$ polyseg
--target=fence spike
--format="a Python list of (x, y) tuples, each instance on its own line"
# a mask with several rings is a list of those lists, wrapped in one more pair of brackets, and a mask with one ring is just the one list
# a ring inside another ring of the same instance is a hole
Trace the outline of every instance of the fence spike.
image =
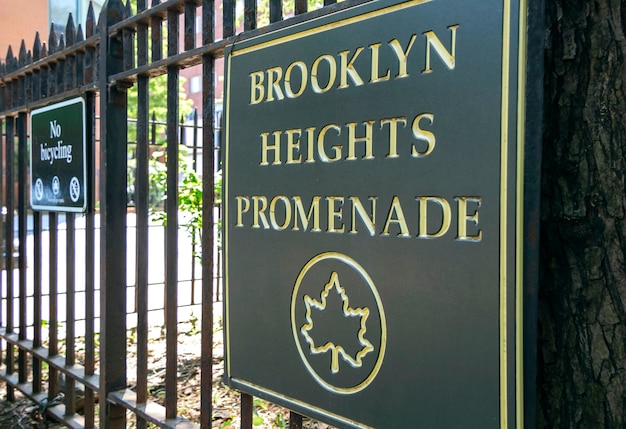
[(36, 61), (40, 59), (41, 57), (41, 42), (39, 33), (37, 30), (35, 38), (32, 51), (33, 53), (33, 60)]
[(72, 13), (70, 11), (68, 18), (65, 35), (66, 46), (72, 46), (75, 42), (75, 38), (76, 30), (74, 22)]
[(116, 23), (122, 21), (124, 16), (124, 5), (121, 0), (109, 0), (107, 10), (109, 14), (113, 13), (113, 15), (109, 15), (108, 20)]
[(130, 0), (127, 0), (126, 3), (124, 10), (123, 18), (126, 19), (130, 18), (132, 15), (132, 10), (130, 2)]
[(57, 50), (60, 51), (64, 49), (65, 47), (65, 39), (63, 34), (61, 33), (59, 37), (58, 47)]
[(52, 23), (50, 28), (50, 32), (48, 40), (48, 52), (49, 54), (53, 54), (56, 50), (58, 42), (58, 40), (54, 25), (54, 23)]
[(46, 42), (43, 42), (41, 50), (41, 53), (40, 58), (44, 58), (49, 55), (48, 54)]
[(13, 54), (12, 47), (10, 44), (7, 51), (6, 60), (6, 65), (8, 66), (12, 63), (13, 59)]
[(19, 66), (22, 67), (26, 64), (26, 48), (24, 39), (22, 39), (18, 56), (19, 60), (18, 61)]
[(161, 3), (160, 0), (152, 0), (152, 4), (151, 6), (153, 7)]
[(85, 38), (83, 34), (82, 25), (79, 23), (76, 34), (76, 38), (75, 42), (81, 42), (85, 40)]
[(146, 0), (138, 0), (137, 3), (137, 12), (142, 11), (146, 9)]
[(33, 60), (33, 58), (31, 50), (28, 50), (26, 56), (26, 63), (27, 65), (32, 64)]
[(92, 37), (95, 33), (95, 15), (92, 2), (90, 0), (86, 19), (85, 28), (85, 32), (86, 38), (88, 38)]

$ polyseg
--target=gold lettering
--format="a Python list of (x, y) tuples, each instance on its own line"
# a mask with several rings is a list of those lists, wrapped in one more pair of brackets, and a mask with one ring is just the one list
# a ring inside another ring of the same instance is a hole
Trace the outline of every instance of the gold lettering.
[(315, 138), (314, 135), (316, 127), (310, 127), (306, 129), (307, 135), (307, 157), (305, 161), (307, 163), (313, 163), (315, 162), (314, 153), (314, 149), (315, 145), (314, 142)]
[(242, 196), (236, 196), (235, 198), (237, 202), (237, 220), (236, 227), (243, 227), (243, 213), (245, 213), (249, 210), (250, 206), (250, 201), (248, 197)]
[(341, 60), (341, 74), (340, 83), (338, 87), (339, 89), (346, 88), (349, 86), (347, 82), (348, 74), (355, 86), (360, 86), (364, 84), (364, 81), (363, 81), (354, 67), (354, 62), (360, 53), (363, 51), (363, 47), (358, 47), (355, 52), (351, 59), (348, 62), (348, 56), (351, 51), (345, 51), (339, 52)]
[[(314, 92), (318, 93), (322, 93), (326, 92), (331, 89), (334, 83), (336, 78), (337, 68), (335, 58), (330, 55), (326, 54), (317, 58), (314, 62), (312, 66), (311, 75), (311, 84)], [(324, 87), (320, 87), (318, 80), (318, 70), (319, 66), (322, 61), (327, 61), (329, 68), (329, 78), (327, 83)]]
[(410, 76), (407, 71), (407, 59), (414, 42), (416, 38), (415, 34), (411, 36), (411, 37), (405, 51), (402, 46), (397, 39), (394, 39), (389, 42), (389, 44), (396, 55), (398, 62), (398, 73), (395, 78), (402, 78)]
[(376, 203), (377, 197), (369, 197), (368, 199), (370, 200), (371, 206), (370, 214), (369, 215), (358, 197), (352, 196), (348, 198), (351, 200), (352, 206), (351, 228), (349, 232), (352, 234), (357, 234), (356, 223), (356, 214), (358, 213), (360, 218), (363, 222), (371, 236), (375, 236), (376, 212)]
[[(285, 76), (284, 82), (285, 90), (287, 97), (292, 98), (297, 98), (303, 93), (306, 88), (307, 83), (308, 79), (308, 72), (307, 67), (305, 63), (301, 61), (297, 61), (291, 64), (290, 64), (286, 71)], [(294, 93), (291, 84), (291, 74), (294, 67), (299, 67), (301, 74), (301, 78), (300, 87), (297, 92)]]
[(355, 147), (357, 142), (361, 142), (365, 143), (365, 152), (362, 158), (365, 159), (374, 159), (372, 139), (374, 120), (369, 121), (364, 121), (363, 124), (365, 127), (365, 137), (356, 137), (356, 127), (357, 123), (347, 123), (346, 125), (348, 129), (348, 155), (346, 160), (357, 160)]
[[(289, 199), (285, 196), (275, 196), (270, 203), (270, 221), (273, 229), (278, 230), (283, 230), (287, 228), (291, 221), (291, 205)], [(276, 217), (276, 205), (277, 201), (281, 201), (283, 203), (284, 207), (285, 218), (282, 224), (278, 224)]]
[(406, 125), (406, 117), (395, 117), (393, 118), (389, 118), (381, 119), (380, 121), (381, 127), (380, 125), (381, 130), (385, 125), (389, 124), (389, 150), (386, 158), (398, 158), (399, 156), (397, 150), (397, 124), (401, 123), (404, 128)]
[(428, 31), (423, 33), (426, 37), (426, 46), (425, 67), (422, 73), (431, 73), (432, 71), (430, 62), (431, 54), (431, 47), (433, 48), (447, 67), (447, 68), (451, 70), (455, 68), (456, 35), (456, 31), (459, 25), (453, 25), (448, 27), (451, 32), (451, 53), (447, 50), (443, 44), (433, 31)]
[(267, 102), (274, 101), (274, 92), (278, 100), (284, 99), (284, 96), (280, 86), (280, 81), (282, 78), (282, 67), (275, 67), (267, 69), (268, 79), (268, 83)]
[[(292, 129), (284, 131), (287, 135), (287, 160), (286, 164), (301, 163), (301, 156), (299, 153), (300, 147), (300, 143), (301, 129)], [(298, 155), (294, 157), (295, 153)]]
[[(328, 202), (328, 227), (327, 232), (332, 233), (344, 233), (344, 226), (342, 222), (343, 210), (344, 197), (336, 196), (329, 196), (325, 198)], [(335, 206), (336, 201), (339, 203), (339, 207), (337, 209)], [(339, 225), (340, 226), (336, 225), (338, 220)]]
[[(252, 228), (260, 228), (259, 221), (261, 220), (264, 229), (269, 229), (269, 224), (266, 217), (265, 212), (267, 208), (267, 198), (264, 196), (252, 196), (253, 204), (253, 210), (254, 216), (253, 221)], [(258, 204), (261, 203), (261, 205)]]
[(424, 113), (419, 115), (413, 120), (412, 127), (412, 131), (415, 138), (422, 141), (426, 142), (427, 146), (426, 151), (420, 152), (415, 146), (415, 144), (412, 145), (411, 153), (413, 157), (420, 158), (427, 156), (433, 151), (435, 146), (436, 140), (435, 135), (431, 132), (424, 130), (420, 128), (420, 122), (423, 118), (427, 119), (430, 123), (432, 125), (434, 121), (434, 115), (430, 113)]
[(338, 135), (341, 135), (341, 128), (336, 124), (328, 124), (321, 130), (318, 136), (317, 144), (318, 148), (318, 156), (322, 162), (333, 162), (339, 160), (341, 155), (342, 145), (336, 145), (332, 146), (334, 154), (333, 158), (328, 157), (325, 151), (324, 140), (326, 134), (328, 130), (332, 129), (336, 130)]
[(388, 81), (390, 78), (390, 69), (387, 69), (386, 74), (380, 77), (379, 70), (379, 49), (382, 43), (377, 43), (369, 46), (372, 52), (371, 65), (371, 72), (370, 83), (375, 83), (383, 81)]
[[(449, 229), (451, 221), (451, 210), (448, 201), (440, 197), (421, 197), (416, 198), (420, 203), (419, 233), (418, 238), (428, 239), (437, 238), (443, 236)], [(428, 202), (434, 202), (441, 208), (442, 214), (442, 221), (439, 230), (433, 233), (428, 232)]]
[(262, 142), (261, 146), (261, 161), (260, 165), (267, 165), (269, 164), (267, 159), (268, 151), (274, 151), (274, 158), (273, 165), (281, 164), (280, 157), (280, 141), (281, 131), (273, 131), (274, 140), (274, 144), (269, 144), (268, 141), (269, 133), (265, 132), (261, 134), (261, 138)]
[(302, 229), (306, 231), (311, 220), (311, 217), (313, 220), (313, 225), (312, 232), (319, 232), (321, 231), (319, 219), (319, 203), (322, 197), (318, 196), (314, 196), (309, 209), (308, 214), (305, 214), (305, 210), (303, 206), (301, 196), (293, 196), (294, 205), (296, 214), (294, 217), (294, 224), (292, 230), (296, 231), (300, 230), (298, 223), (299, 218), (302, 225)]
[(258, 71), (250, 73), (251, 83), (251, 91), (250, 104), (256, 104), (260, 103), (263, 99), (265, 95), (264, 84), (263, 86), (264, 78), (264, 71)]
[(383, 230), (381, 235), (385, 236), (389, 236), (389, 227), (391, 223), (397, 224), (400, 229), (398, 236), (403, 237), (410, 237), (409, 229), (398, 197), (394, 195)]
[[(478, 242), (482, 240), (482, 230), (478, 229), (477, 234), (473, 235), (468, 235), (467, 230), (467, 222), (470, 221), (476, 226), (478, 225), (478, 208), (480, 208), (482, 200), (480, 197), (455, 197), (458, 205), (458, 229), (457, 240), (464, 241)], [(471, 214), (467, 214), (467, 206), (468, 202), (476, 204), (476, 210)]]

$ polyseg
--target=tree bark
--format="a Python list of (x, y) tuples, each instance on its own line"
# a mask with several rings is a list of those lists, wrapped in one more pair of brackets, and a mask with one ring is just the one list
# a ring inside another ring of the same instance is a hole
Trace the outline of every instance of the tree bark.
[(542, 174), (541, 265), (539, 304), (538, 428), (626, 428), (626, 230), (625, 211), (626, 137), (625, 54), (626, 0), (546, 0), (545, 119)]

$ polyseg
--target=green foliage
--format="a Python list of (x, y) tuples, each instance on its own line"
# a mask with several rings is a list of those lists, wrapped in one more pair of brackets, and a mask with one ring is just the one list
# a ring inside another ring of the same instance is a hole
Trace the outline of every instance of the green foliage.
[[(179, 146), (178, 156), (179, 174), (180, 179), (178, 189), (179, 226), (186, 231), (196, 249), (199, 249), (201, 244), (203, 195), (202, 184), (202, 177), (192, 167), (187, 158), (187, 149), (183, 146)], [(166, 164), (161, 160), (166, 157), (164, 151), (158, 151), (153, 153), (149, 171), (149, 179), (150, 187), (154, 195), (154, 202), (151, 206), (152, 219), (165, 225), (167, 224), (167, 215), (162, 209), (162, 203), (167, 197), (166, 193), (167, 185), (167, 171)], [(221, 173), (217, 172), (215, 180), (214, 189), (216, 203), (221, 202), (222, 180)], [(196, 252), (193, 256), (200, 257), (200, 253)]]
[(287, 422), (285, 418), (281, 412), (277, 413), (274, 420), (274, 424), (277, 428), (282, 429), (286, 428), (287, 426)]
[(267, 404), (263, 401), (261, 399), (255, 398), (253, 400), (253, 418), (252, 422), (254, 426), (259, 426), (263, 425), (264, 421), (263, 417), (259, 415), (259, 409), (267, 409)]
[[(153, 114), (159, 121), (165, 121), (167, 114), (167, 75), (162, 75), (149, 80), (148, 89), (149, 106), (150, 118)], [(183, 85), (186, 79), (182, 75), (179, 79), (178, 101), (179, 117), (187, 117), (193, 110), (193, 101), (187, 98), (187, 95)], [(137, 119), (138, 93), (137, 85), (134, 86), (128, 90), (128, 105), (127, 110), (128, 118)], [(128, 140), (132, 142), (136, 141), (136, 126), (134, 122), (130, 122), (128, 129)], [(163, 136), (157, 136), (157, 143), (164, 143)]]

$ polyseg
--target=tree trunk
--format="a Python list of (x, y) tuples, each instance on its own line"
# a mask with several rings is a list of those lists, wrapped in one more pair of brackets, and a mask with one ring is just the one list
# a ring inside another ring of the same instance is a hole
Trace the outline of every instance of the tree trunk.
[(541, 269), (539, 305), (538, 428), (626, 428), (626, 230), (625, 211), (626, 138), (625, 53), (626, 1), (620, 0), (546, 0), (545, 122), (542, 172)]

